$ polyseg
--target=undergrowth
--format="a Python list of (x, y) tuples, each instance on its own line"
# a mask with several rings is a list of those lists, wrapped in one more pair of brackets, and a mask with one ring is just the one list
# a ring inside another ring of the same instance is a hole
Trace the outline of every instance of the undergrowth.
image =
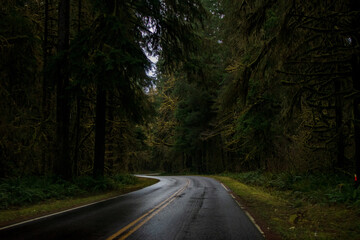
[(287, 192), (289, 196), (295, 199), (302, 199), (314, 203), (335, 204), (339, 203), (360, 208), (360, 188), (356, 189), (354, 187), (353, 180), (350, 176), (343, 174), (315, 173), (317, 174), (297, 174), (289, 172), (279, 173), (264, 173), (260, 171), (252, 171), (254, 172), (234, 173), (226, 173), (221, 175), (228, 176), (249, 185), (260, 186), (266, 188), (270, 191), (273, 189)]
[[(337, 187), (322, 182), (327, 179), (326, 175), (322, 176), (309, 174), (309, 175), (299, 175), (284, 173), (272, 175), (259, 172), (253, 172), (244, 174), (225, 174), (228, 176), (213, 176), (232, 190), (241, 200), (241, 202), (260, 225), (267, 239), (309, 240), (314, 239), (325, 240), (360, 239), (359, 208), (349, 206), (354, 204), (357, 200), (353, 199), (346, 194), (342, 193), (341, 201), (333, 202), (332, 198), (323, 197), (324, 192), (330, 192)], [(340, 184), (347, 178), (340, 176), (338, 180), (343, 180)], [(293, 194), (301, 189), (303, 193)], [(345, 201), (347, 204), (340, 204)], [(313, 198), (309, 198), (312, 194)]]
[(110, 177), (106, 177), (99, 179), (95, 179), (89, 176), (83, 176), (76, 178), (72, 181), (66, 181), (59, 178), (51, 177), (37, 177), (33, 176), (29, 177), (5, 179), (0, 181), (0, 209), (9, 209), (7, 208), (33, 204), (50, 199), (63, 199), (76, 196), (84, 196), (90, 194), (120, 189), (128, 185), (136, 184), (138, 180), (135, 176), (127, 174), (120, 174)]

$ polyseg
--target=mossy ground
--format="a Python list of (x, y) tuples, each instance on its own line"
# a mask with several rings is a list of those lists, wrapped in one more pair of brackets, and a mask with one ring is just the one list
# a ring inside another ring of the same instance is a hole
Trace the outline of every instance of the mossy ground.
[(23, 206), (13, 207), (4, 210), (0, 210), (0, 227), (8, 225), (14, 223), (34, 218), (53, 213), (72, 208), (88, 204), (107, 199), (123, 194), (143, 188), (150, 185), (154, 184), (159, 181), (155, 179), (145, 178), (138, 178), (137, 182), (133, 184), (125, 185), (118, 189), (114, 191), (110, 191), (99, 193), (92, 195), (83, 196), (79, 197), (74, 196), (63, 199), (58, 200), (54, 199), (50, 199), (36, 204)]
[(266, 188), (259, 186), (250, 186), (242, 183), (230, 177), (222, 176), (211, 176), (220, 181), (230, 188), (234, 193), (238, 195), (252, 214), (261, 221), (264, 221), (269, 228), (283, 239), (292, 239), (296, 240), (307, 239), (332, 239), (337, 240), (356, 239), (360, 239), (360, 209), (356, 207), (352, 207), (345, 204), (337, 204), (315, 203), (299, 198), (293, 198), (290, 191), (279, 191), (275, 189)]

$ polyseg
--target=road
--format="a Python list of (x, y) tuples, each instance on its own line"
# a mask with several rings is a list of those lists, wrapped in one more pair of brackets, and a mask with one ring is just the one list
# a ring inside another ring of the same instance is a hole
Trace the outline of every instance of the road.
[(116, 198), (43, 218), (0, 230), (0, 240), (13, 239), (34, 239), (38, 240), (45, 239), (75, 239), (79, 240), (102, 239), (106, 240), (123, 239), (162, 239), (166, 240), (177, 239), (247, 239), (251, 240), (264, 239), (260, 232), (243, 211), (222, 184), (211, 178), (192, 176), (169, 176), (165, 177), (153, 177), (160, 180), (158, 183), (144, 189), (123, 195)]

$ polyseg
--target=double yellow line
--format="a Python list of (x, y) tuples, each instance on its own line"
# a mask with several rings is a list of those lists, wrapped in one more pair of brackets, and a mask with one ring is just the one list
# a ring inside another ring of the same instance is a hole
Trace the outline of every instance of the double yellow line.
[(168, 198), (143, 215), (121, 229), (117, 232), (106, 239), (107, 240), (112, 240), (116, 239), (123, 240), (125, 239), (137, 230), (157, 214), (163, 209), (176, 199), (176, 197), (180, 194), (187, 188), (191, 181), (187, 180), (187, 184), (183, 187), (177, 191)]

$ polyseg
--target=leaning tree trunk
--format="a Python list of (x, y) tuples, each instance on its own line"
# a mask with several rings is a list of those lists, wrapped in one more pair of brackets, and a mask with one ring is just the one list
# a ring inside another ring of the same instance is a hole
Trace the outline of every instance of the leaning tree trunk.
[(55, 153), (56, 153), (53, 173), (66, 179), (71, 179), (71, 164), (69, 150), (69, 121), (70, 115), (68, 86), (69, 86), (68, 60), (70, 17), (70, 0), (59, 0), (58, 23), (58, 53), (59, 57), (57, 69), (56, 90), (57, 95), (56, 98), (56, 132)]

